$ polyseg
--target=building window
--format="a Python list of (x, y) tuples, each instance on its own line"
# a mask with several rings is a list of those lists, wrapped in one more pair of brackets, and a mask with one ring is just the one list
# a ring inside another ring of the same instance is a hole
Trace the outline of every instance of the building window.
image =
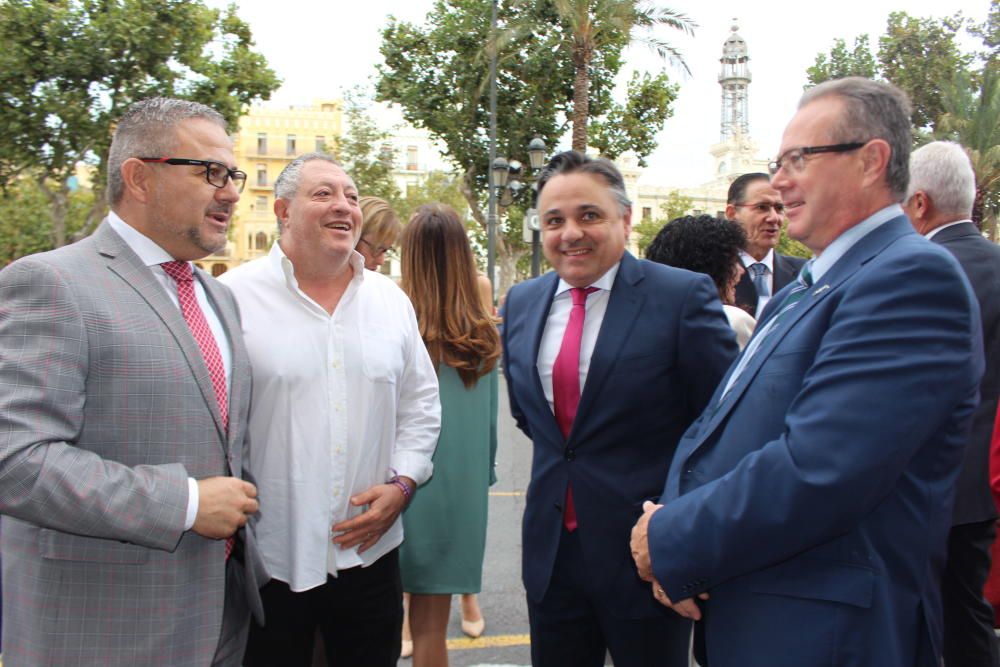
[(267, 208), (268, 200), (267, 196), (257, 196), (255, 202), (255, 210), (260, 211), (265, 211), (266, 213)]
[(652, 211), (651, 207), (642, 207), (642, 219), (644, 222), (651, 221), (652, 217)]
[(256, 172), (257, 172), (257, 186), (267, 186), (267, 171), (266, 164), (258, 164)]
[(256, 234), (255, 240), (256, 242), (256, 250), (263, 250), (267, 249), (268, 243), (268, 237), (266, 233), (261, 231)]
[(260, 155), (267, 155), (267, 135), (264, 133), (258, 133), (257, 138), (257, 153)]
[(318, 152), (326, 152), (327, 149), (325, 137), (323, 136), (315, 136), (315, 150)]
[(418, 170), (418, 146), (408, 146), (406, 156), (407, 154), (406, 170)]
[(213, 277), (218, 277), (226, 272), (228, 267), (225, 264), (219, 263), (212, 264), (211, 273)]
[(296, 135), (292, 134), (287, 135), (286, 144), (286, 154), (291, 156), (296, 154)]

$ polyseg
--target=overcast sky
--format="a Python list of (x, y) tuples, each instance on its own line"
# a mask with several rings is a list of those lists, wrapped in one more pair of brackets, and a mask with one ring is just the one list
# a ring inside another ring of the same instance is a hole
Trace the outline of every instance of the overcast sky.
[[(680, 48), (691, 70), (691, 77), (669, 68), (667, 73), (682, 86), (673, 113), (659, 136), (659, 144), (641, 181), (659, 185), (691, 186), (711, 179), (712, 161), (707, 149), (719, 139), (721, 93), (717, 80), (722, 45), (736, 17), (740, 35), (747, 41), (753, 80), (749, 88), (750, 129), (762, 156), (773, 156), (805, 82), (805, 69), (812, 65), (817, 53), (828, 51), (836, 37), (845, 38), (850, 46), (857, 35), (868, 32), (873, 45), (884, 31), (889, 12), (901, 10), (918, 17), (942, 17), (961, 10), (965, 16), (984, 21), (990, 0), (960, 0), (946, 4), (936, 0), (842, 0), (828, 3), (782, 0), (762, 3), (674, 0), (660, 4), (685, 13), (699, 25), (693, 38), (666, 29), (656, 34)], [(388, 15), (419, 23), (433, 5), (433, 0), (376, 0), (317, 2), (310, 0), (237, 0), (240, 16), (250, 24), (258, 46), (285, 84), (271, 99), (280, 104), (308, 104), (315, 98), (339, 97), (342, 91), (371, 81), (379, 59), (379, 36)], [(644, 46), (633, 46), (621, 78), (626, 81), (633, 69), (657, 71), (663, 66)], [(223, 6), (227, 0), (210, 0), (210, 5)]]

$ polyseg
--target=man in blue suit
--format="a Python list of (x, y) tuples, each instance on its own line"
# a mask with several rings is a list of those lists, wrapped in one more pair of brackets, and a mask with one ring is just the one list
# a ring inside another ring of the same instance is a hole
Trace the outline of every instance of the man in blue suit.
[(781, 193), (789, 218), (788, 233), (816, 253), (795, 283), (780, 291), (768, 305), (753, 338), (710, 400), (709, 406), (679, 443), (659, 506), (649, 505), (633, 531), (632, 551), (641, 575), (650, 578), (655, 598), (687, 617), (700, 619), (710, 667), (939, 666), (941, 653), (940, 578), (952, 513), (953, 492), (983, 369), (979, 310), (967, 281), (951, 255), (914, 232), (898, 203), (906, 193), (911, 139), (907, 99), (896, 87), (863, 79), (849, 78), (824, 83), (807, 91), (784, 133), (779, 158), (771, 164), (773, 186)]
[(648, 585), (639, 579), (628, 550), (629, 530), (641, 514), (642, 501), (657, 498), (678, 438), (701, 411), (737, 350), (714, 287), (708, 277), (636, 259), (624, 250), (630, 230), (631, 208), (620, 172), (609, 162), (569, 152), (555, 156), (539, 179), (539, 207), (545, 256), (556, 271), (512, 287), (505, 302), (503, 336), (505, 369), (512, 415), (533, 444), (533, 465), (523, 524), (523, 579), (527, 592), (534, 667), (587, 667), (603, 665), (608, 650), (617, 667), (686, 667), (691, 624), (663, 610), (648, 594)]

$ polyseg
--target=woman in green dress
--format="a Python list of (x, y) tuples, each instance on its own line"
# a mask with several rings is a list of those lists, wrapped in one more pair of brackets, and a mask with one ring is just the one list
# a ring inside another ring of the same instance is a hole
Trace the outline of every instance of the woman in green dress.
[(465, 229), (455, 211), (446, 205), (434, 204), (420, 207), (402, 232), (402, 287), (413, 303), (423, 340), (438, 369), (443, 419), (431, 479), (418, 489), (404, 516), (404, 541), (399, 554), (404, 591), (410, 593), (409, 620), (413, 643), (413, 667), (441, 667), (447, 665), (446, 633), (452, 594), (479, 593), (485, 547), (488, 496), (496, 438), (496, 366), (500, 351), (500, 340), (492, 315), (481, 300), (477, 286), (477, 273)]

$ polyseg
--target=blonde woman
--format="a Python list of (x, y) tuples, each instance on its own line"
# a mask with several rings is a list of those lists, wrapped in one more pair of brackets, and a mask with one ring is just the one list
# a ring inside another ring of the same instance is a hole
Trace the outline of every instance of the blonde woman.
[(377, 197), (366, 196), (360, 198), (359, 204), (362, 211), (363, 221), (362, 234), (355, 249), (364, 257), (365, 268), (376, 272), (384, 262), (388, 253), (393, 250), (403, 226), (387, 201)]

